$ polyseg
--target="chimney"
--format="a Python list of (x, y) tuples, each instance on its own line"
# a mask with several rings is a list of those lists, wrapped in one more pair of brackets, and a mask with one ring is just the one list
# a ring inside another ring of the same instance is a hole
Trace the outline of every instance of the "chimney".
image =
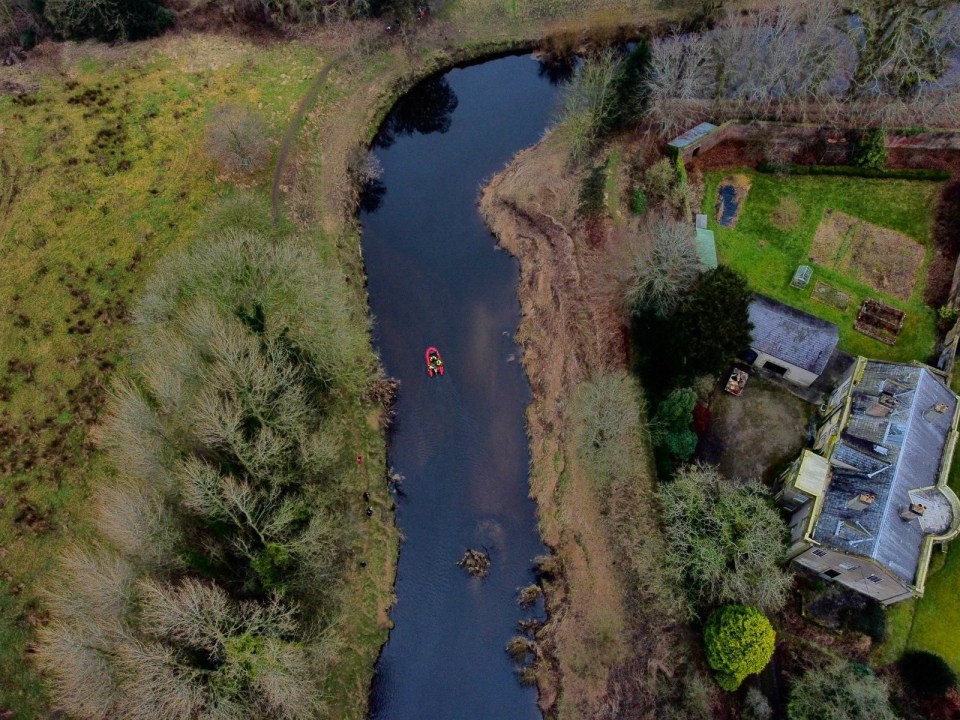
[(846, 504), (847, 509), (858, 511), (863, 511), (872, 505), (876, 498), (875, 494), (871, 492), (863, 492), (858, 495), (850, 499)]
[(911, 521), (922, 516), (927, 507), (921, 503), (913, 503), (901, 510), (900, 515), (901, 519), (907, 522)]
[(923, 419), (930, 423), (934, 414), (938, 414), (942, 415), (946, 413), (949, 408), (947, 404), (942, 402), (934, 405), (927, 409), (923, 414)]

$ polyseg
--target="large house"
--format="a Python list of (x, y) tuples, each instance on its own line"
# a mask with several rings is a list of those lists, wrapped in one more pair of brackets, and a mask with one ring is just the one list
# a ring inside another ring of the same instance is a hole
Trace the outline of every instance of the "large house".
[(960, 502), (946, 484), (956, 441), (960, 402), (937, 371), (919, 364), (901, 364), (859, 358), (821, 409), (823, 418), (815, 438), (814, 450), (805, 450), (782, 477), (782, 489), (776, 498), (791, 514), (791, 558), (797, 563), (886, 604), (922, 595), (933, 546), (954, 538), (960, 530)]
[(839, 333), (836, 325), (768, 297), (756, 294), (748, 309), (749, 319), (753, 326), (750, 350), (745, 359), (756, 367), (773, 373), (798, 386), (808, 387), (824, 372), (838, 343)]

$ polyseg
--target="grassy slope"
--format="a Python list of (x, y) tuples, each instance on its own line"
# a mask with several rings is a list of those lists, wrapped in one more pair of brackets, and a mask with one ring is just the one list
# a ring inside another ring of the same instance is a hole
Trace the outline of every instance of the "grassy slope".
[[(933, 182), (829, 177), (780, 177), (743, 171), (753, 182), (735, 229), (723, 228), (716, 223), (714, 209), (718, 183), (731, 172), (706, 172), (703, 210), (710, 219), (710, 227), (715, 230), (719, 260), (745, 273), (754, 289), (838, 324), (841, 348), (853, 354), (893, 360), (926, 360), (935, 348), (935, 313), (922, 302), (924, 281), (919, 281), (909, 301), (904, 302), (882, 295), (844, 275), (815, 265), (813, 279), (805, 290), (793, 289), (789, 283), (798, 265), (807, 262), (811, 241), (825, 209), (832, 208), (901, 232), (921, 242), (928, 249), (921, 271), (926, 271), (930, 259), (933, 210), (941, 185)], [(906, 322), (896, 345), (891, 347), (856, 332), (853, 325), (862, 300), (868, 296), (877, 297), (907, 312)], [(852, 299), (846, 311), (840, 311), (810, 298), (816, 279), (822, 279), (848, 294)], [(801, 208), (800, 220), (792, 230), (782, 232), (771, 223), (771, 215), (784, 197), (793, 197)]]
[[(0, 481), (0, 616), (0, 708), (10, 708), (21, 718), (36, 717), (43, 704), (42, 687), (22, 658), (34, 624), (43, 614), (37, 591), (62, 540), (84, 532), (84, 506), (92, 488), (110, 471), (89, 445), (88, 431), (95, 422), (112, 369), (123, 364), (124, 311), (158, 257), (194, 239), (202, 212), (216, 197), (232, 191), (203, 153), (203, 129), (213, 107), (227, 100), (258, 107), (275, 139), (280, 137), (292, 105), (311, 76), (320, 52), (302, 44), (264, 49), (237, 40), (177, 38), (118, 49), (67, 45), (48, 49), (49, 62), (27, 68), (41, 85), (36, 104), (26, 106), (0, 95), (0, 156), (5, 164), (0, 186), (12, 201), (0, 206), (0, 254), (5, 270), (0, 277), (0, 384), (9, 389), (0, 418), (5, 435), (4, 473)], [(122, 141), (100, 148), (93, 147), (97, 137), (121, 125)], [(35, 363), (32, 379), (10, 371), (10, 361)], [(88, 90), (98, 91), (93, 100), (70, 102)], [(251, 185), (267, 177), (245, 179)], [(130, 169), (117, 169), (126, 160)]]

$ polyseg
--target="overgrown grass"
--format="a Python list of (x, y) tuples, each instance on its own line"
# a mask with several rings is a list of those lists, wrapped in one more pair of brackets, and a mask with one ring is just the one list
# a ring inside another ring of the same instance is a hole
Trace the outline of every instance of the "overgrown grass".
[[(703, 208), (716, 235), (719, 260), (744, 273), (753, 289), (839, 325), (840, 347), (850, 353), (891, 360), (928, 360), (935, 348), (935, 312), (923, 303), (925, 276), (932, 254), (932, 234), (935, 205), (942, 183), (927, 181), (885, 180), (839, 177), (777, 177), (744, 170), (752, 185), (735, 228), (720, 227), (716, 220), (717, 186), (730, 171), (706, 173)], [(883, 227), (899, 231), (921, 243), (926, 250), (917, 284), (908, 302), (877, 292), (848, 275), (814, 264), (814, 276), (807, 288), (800, 290), (789, 286), (792, 276), (799, 264), (811, 264), (809, 253), (817, 227), (827, 207), (841, 211)], [(906, 311), (908, 316), (895, 346), (888, 346), (859, 333), (853, 327), (861, 302), (867, 297), (878, 297), (888, 304)], [(811, 295), (818, 278), (849, 295), (849, 307), (842, 311), (813, 299)], [(799, 212), (795, 223), (785, 223), (782, 201), (788, 198), (796, 202)]]
[[(213, 108), (224, 101), (248, 105), (264, 116), (272, 140), (280, 137), (291, 108), (318, 63), (319, 50), (296, 44), (261, 49), (232, 39), (178, 38), (129, 47), (65, 46), (64, 74), (40, 64), (19, 71), (41, 83), (41, 92), (26, 101), (0, 95), (0, 199), (0, 253), (6, 270), (0, 278), (0, 430), (3, 436), (0, 528), (0, 709), (11, 709), (18, 718), (38, 717), (46, 703), (41, 684), (23, 655), (45, 610), (37, 592), (64, 537), (86, 534), (84, 508), (90, 492), (110, 471), (89, 443), (88, 430), (98, 421), (110, 375), (125, 362), (120, 351), (127, 335), (126, 310), (156, 260), (171, 249), (186, 246), (197, 236), (200, 218), (214, 199), (234, 192), (230, 178), (222, 178), (203, 152), (203, 131)], [(266, 178), (233, 178), (252, 186)]]

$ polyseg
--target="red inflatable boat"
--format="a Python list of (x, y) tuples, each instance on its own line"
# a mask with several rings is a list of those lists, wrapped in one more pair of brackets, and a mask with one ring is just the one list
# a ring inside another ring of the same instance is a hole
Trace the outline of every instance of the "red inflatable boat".
[(425, 352), (425, 357), (428, 375), (431, 377), (444, 374), (444, 366), (439, 351), (433, 347), (429, 347)]

